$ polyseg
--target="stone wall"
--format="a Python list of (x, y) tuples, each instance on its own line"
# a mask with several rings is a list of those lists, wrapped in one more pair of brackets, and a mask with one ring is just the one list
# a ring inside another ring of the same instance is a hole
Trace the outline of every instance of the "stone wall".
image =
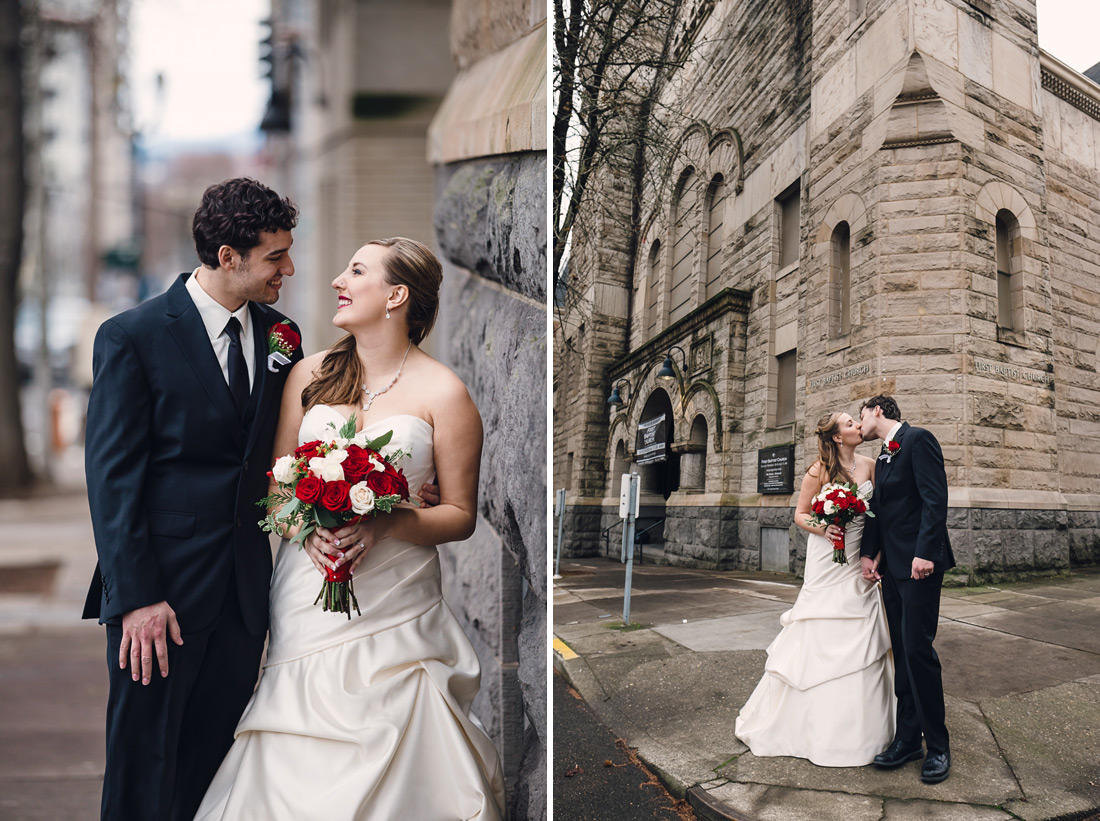
[[(660, 116), (680, 140), (651, 146), (633, 283), (622, 282), (621, 238), (596, 229), (576, 236), (576, 258), (597, 282), (592, 304), (627, 306), (627, 317), (594, 311), (600, 334), (629, 333), (629, 347), (616, 357), (610, 345), (565, 355), (555, 382), (555, 481), (579, 489), (573, 501), (588, 510), (611, 501), (612, 482), (631, 459), (640, 409), (658, 388), (670, 394), (675, 418), (672, 446), (696, 475), (705, 459), (705, 480), (674, 492), (666, 504), (665, 559), (673, 564), (760, 567), (759, 518), (776, 516), (796, 499), (756, 495), (756, 453), (764, 447), (795, 445), (795, 487), (815, 453), (813, 422), (831, 410), (857, 412), (860, 401), (876, 393), (894, 393), (906, 419), (935, 433), (944, 451), (960, 577), (993, 578), (1095, 562), (1100, 546), (1095, 525), (1100, 503), (1100, 247), (1100, 102), (1093, 86), (1036, 48), (1034, 5), (1024, 2), (1010, 12), (979, 15), (964, 0), (868, 0), (862, 13), (846, 0), (791, 3), (758, 2), (715, 5), (697, 40), (697, 51), (665, 86)], [(728, 187), (719, 248), (710, 248), (709, 219), (696, 205), (685, 237), (675, 191), (684, 171), (709, 179), (721, 172)], [(1009, 242), (1013, 322), (1006, 325), (998, 315), (997, 219), (1006, 212), (1014, 222)], [(801, 207), (797, 260), (781, 265), (780, 196), (798, 182)], [(844, 223), (850, 231), (850, 329), (840, 324), (833, 232)], [(777, 425), (777, 354), (797, 351), (794, 423)], [(709, 258), (716, 251), (722, 264), (715, 286), (746, 295), (736, 326), (713, 311)], [(687, 264), (696, 280), (687, 316), (670, 313), (672, 290)], [(687, 435), (709, 392), (717, 408), (706, 416), (711, 442), (700, 452)], [(681, 345), (689, 362), (674, 356), (677, 384), (660, 385), (653, 375), (671, 345)], [(632, 383), (628, 407), (609, 411), (600, 404), (620, 377)], [(792, 528), (790, 570), (800, 572), (806, 539)], [(599, 214), (613, 212), (631, 189), (611, 185)], [(695, 350), (710, 343), (710, 370), (694, 362)]]
[(490, 5), (457, 0), (452, 11), (451, 46), (459, 71), (428, 131), (428, 154), (435, 167), (435, 238), (445, 259), (438, 334), (448, 343), (436, 354), (462, 377), (482, 415), (485, 433), (479, 494), (478, 529), (471, 541), (441, 547), (446, 599), (463, 624), (482, 662), (482, 688), (473, 707), (501, 752), (511, 818), (546, 819), (546, 522), (546, 277), (545, 8), (525, 1)]

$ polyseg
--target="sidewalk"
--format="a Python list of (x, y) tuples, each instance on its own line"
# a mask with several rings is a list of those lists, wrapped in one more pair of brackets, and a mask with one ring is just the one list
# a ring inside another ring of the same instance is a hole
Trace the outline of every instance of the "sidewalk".
[(625, 566), (600, 559), (563, 561), (554, 596), (555, 664), (603, 722), (631, 745), (676, 795), (687, 797), (701, 818), (771, 821), (806, 819), (944, 819), (972, 821), (1019, 818), (1031, 821), (1074, 815), (1100, 807), (1100, 572), (994, 587), (944, 589), (936, 648), (942, 661), (953, 766), (948, 780), (936, 786), (920, 782), (918, 760), (893, 771), (859, 768), (821, 768), (798, 758), (755, 758), (733, 734), (734, 720), (762, 674), (766, 648), (779, 630), (779, 615), (794, 602), (800, 584), (794, 577), (770, 574), (689, 570), (634, 564), (630, 629), (621, 629)]
[[(76, 480), (56, 491), (39, 491), (27, 499), (0, 499), (0, 818), (15, 821), (40, 821), (98, 819), (104, 760), (104, 720), (107, 696), (106, 644), (103, 628), (94, 621), (80, 620), (85, 594), (97, 561), (84, 489)], [(84, 477), (76, 461), (66, 475)]]

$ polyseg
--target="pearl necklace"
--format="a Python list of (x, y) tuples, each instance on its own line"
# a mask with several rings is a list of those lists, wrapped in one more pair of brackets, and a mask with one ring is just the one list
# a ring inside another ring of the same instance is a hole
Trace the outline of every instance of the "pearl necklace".
[(388, 391), (398, 380), (402, 372), (404, 364), (411, 349), (411, 339), (396, 374), (386, 387), (378, 391), (370, 391), (364, 383), (361, 389), (366, 396), (366, 403), (361, 407), (364, 412), (369, 411), (371, 405), (375, 399)]

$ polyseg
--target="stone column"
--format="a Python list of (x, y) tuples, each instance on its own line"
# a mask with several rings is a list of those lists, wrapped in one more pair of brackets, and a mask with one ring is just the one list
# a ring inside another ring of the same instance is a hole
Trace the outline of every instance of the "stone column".
[(546, 33), (545, 6), (532, 0), (486, 4), (469, 0), (456, 0), (452, 11), (451, 46), (459, 71), (429, 129), (429, 157), (436, 169), (435, 233), (445, 266), (435, 351), (463, 379), (481, 413), (485, 431), (481, 472), (477, 531), (471, 540), (441, 549), (446, 600), (462, 622), (477, 651), (482, 667), (482, 688), (473, 706), (502, 754), (511, 818), (546, 818), (545, 737), (547, 714), (545, 631), (546, 607), (545, 445), (546, 437)]

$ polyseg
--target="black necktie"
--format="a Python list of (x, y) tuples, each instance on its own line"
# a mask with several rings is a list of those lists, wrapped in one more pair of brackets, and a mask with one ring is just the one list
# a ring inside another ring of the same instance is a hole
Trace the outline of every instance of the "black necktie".
[(241, 344), (241, 325), (237, 317), (231, 317), (225, 329), (230, 341), (228, 353), (228, 380), (230, 389), (236, 404), (239, 414), (243, 415), (250, 393), (250, 389), (247, 368)]

